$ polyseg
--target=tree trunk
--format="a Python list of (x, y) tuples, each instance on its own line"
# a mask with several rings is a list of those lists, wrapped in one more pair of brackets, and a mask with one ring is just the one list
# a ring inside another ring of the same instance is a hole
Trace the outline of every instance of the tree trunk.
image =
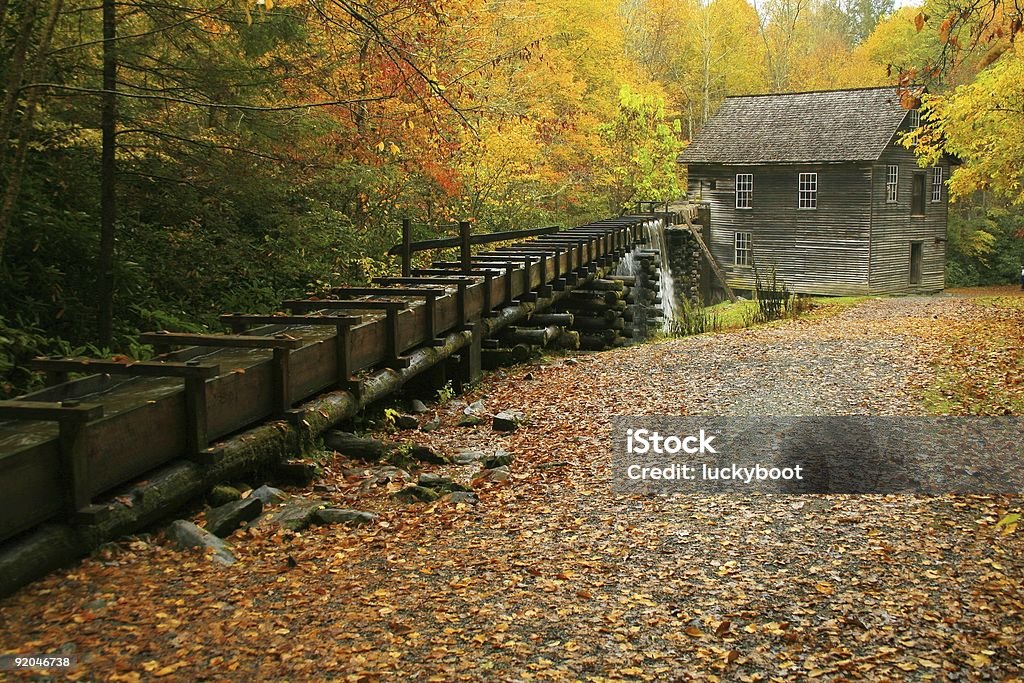
[[(24, 105), (24, 113), (14, 134), (18, 142), (12, 162), (0, 164), (7, 178), (7, 185), (4, 189), (3, 198), (0, 204), (0, 262), (2, 257), (10, 222), (20, 190), (29, 143), (32, 137), (32, 131), (39, 89), (33, 88), (26, 94)], [(37, 81), (44, 64), (56, 23), (62, 7), (63, 0), (57, 0), (51, 6), (48, 18), (38, 45), (35, 61), (27, 70), (29, 82)]]
[(101, 119), (102, 144), (100, 178), (101, 190), (101, 211), (100, 244), (97, 266), (99, 282), (98, 293), (98, 345), (105, 349), (111, 346), (113, 327), (113, 306), (114, 286), (113, 277), (116, 210), (116, 127), (117, 119), (116, 76), (117, 66), (115, 50), (116, 28), (116, 8), (114, 0), (103, 0), (103, 89)]

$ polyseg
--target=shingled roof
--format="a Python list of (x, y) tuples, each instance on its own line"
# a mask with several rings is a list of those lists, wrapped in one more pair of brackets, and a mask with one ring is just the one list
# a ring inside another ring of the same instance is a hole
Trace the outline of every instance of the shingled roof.
[(879, 158), (908, 113), (902, 106), (895, 87), (727, 97), (719, 110), (705, 125), (690, 144), (677, 158), (681, 164), (755, 164), (854, 161), (874, 161)]

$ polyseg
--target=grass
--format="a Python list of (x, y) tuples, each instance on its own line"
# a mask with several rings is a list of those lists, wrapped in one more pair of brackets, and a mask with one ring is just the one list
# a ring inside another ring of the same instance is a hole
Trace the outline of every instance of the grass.
[[(742, 300), (735, 303), (726, 301), (707, 308), (716, 315), (721, 330), (740, 329), (750, 326), (750, 322), (757, 311), (757, 303), (752, 300)], [(813, 319), (835, 315), (870, 298), (866, 296), (849, 296), (847, 297), (807, 297), (805, 301), (806, 312), (798, 317)]]

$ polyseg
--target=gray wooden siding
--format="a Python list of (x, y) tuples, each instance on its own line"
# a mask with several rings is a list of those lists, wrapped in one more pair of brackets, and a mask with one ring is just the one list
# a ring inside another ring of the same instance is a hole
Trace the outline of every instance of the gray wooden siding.
[[(938, 291), (944, 288), (948, 210), (948, 192), (944, 185), (940, 202), (932, 203), (931, 198), (933, 168), (920, 169), (912, 152), (894, 144), (889, 147), (874, 168), (872, 217), (870, 289), (874, 293), (925, 293)], [(925, 216), (912, 216), (912, 179), (914, 173), (925, 173)], [(915, 285), (910, 282), (910, 262), (911, 244), (916, 241), (922, 244), (921, 283)], [(896, 203), (887, 203), (886, 184), (887, 167), (890, 163), (899, 166), (898, 198)], [(942, 161), (943, 179), (948, 180), (950, 169), (948, 162)]]
[[(774, 266), (780, 278), (792, 292), (829, 295), (853, 295), (869, 293), (871, 195), (870, 166), (866, 164), (822, 164), (818, 165), (786, 165), (753, 167), (692, 165), (689, 169), (689, 194), (710, 202), (712, 230), (711, 249), (731, 286), (740, 289), (753, 289), (754, 283), (753, 268), (734, 265), (734, 236), (737, 231), (751, 232), (754, 258), (761, 275)], [(798, 178), (800, 172), (816, 172), (818, 176), (817, 209), (798, 209)], [(737, 173), (753, 173), (753, 209), (735, 209), (734, 179)], [(717, 181), (717, 190), (710, 190), (711, 180)]]

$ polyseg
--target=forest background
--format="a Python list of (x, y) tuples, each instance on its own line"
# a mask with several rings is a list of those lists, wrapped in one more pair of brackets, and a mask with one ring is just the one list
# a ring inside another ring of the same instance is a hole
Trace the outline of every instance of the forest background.
[(963, 161), (953, 177), (948, 285), (1012, 282), (1023, 260), (1024, 58), (1019, 7), (1006, 1), (928, 0), (924, 6), (894, 8), (891, 0), (648, 0), (245, 0), (0, 0), (0, 399), (21, 392), (38, 380), (18, 366), (33, 355), (122, 352), (145, 356), (132, 337), (140, 329), (205, 330), (225, 311), (272, 312), (282, 299), (331, 285), (362, 282), (396, 268), (385, 251), (398, 240), (400, 219), (415, 220), (414, 240), (451, 233), (451, 222), (471, 219), (477, 231), (578, 224), (620, 213), (639, 200), (672, 200), (684, 196), (685, 180), (673, 159), (727, 95), (925, 83), (924, 125), (912, 138), (926, 165), (943, 151)]

